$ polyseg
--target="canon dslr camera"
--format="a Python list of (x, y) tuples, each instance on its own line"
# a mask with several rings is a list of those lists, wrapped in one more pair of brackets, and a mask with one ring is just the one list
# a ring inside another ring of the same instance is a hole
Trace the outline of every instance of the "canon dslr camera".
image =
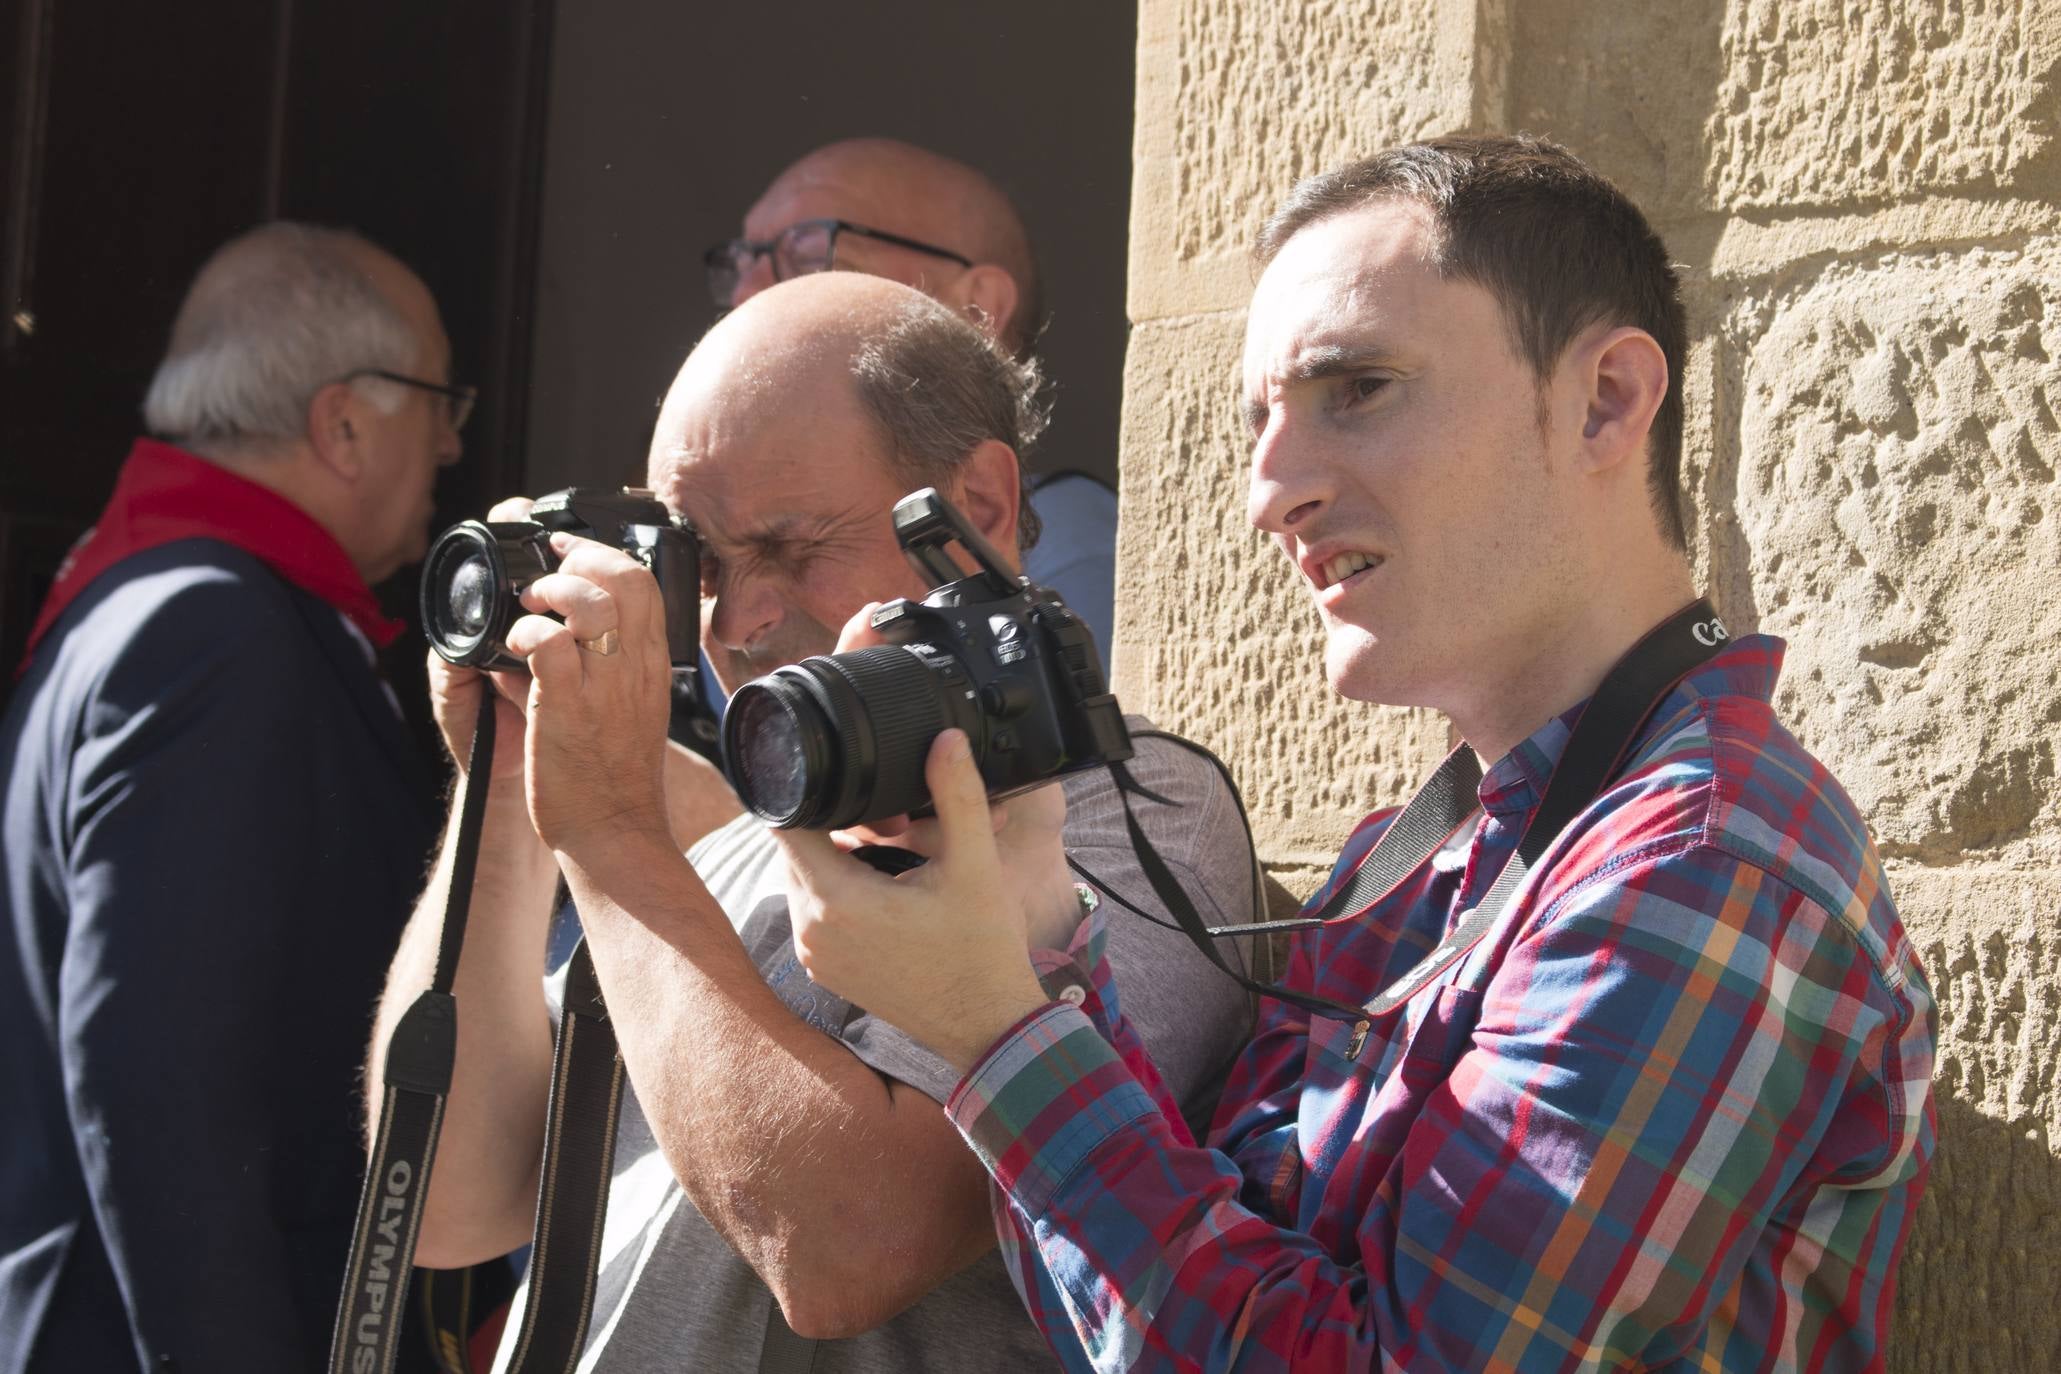
[(571, 533), (622, 549), (651, 569), (662, 593), (669, 650), (676, 684), (690, 682), (698, 660), (700, 595), (699, 542), (690, 525), (674, 516), (649, 490), (570, 488), (539, 497), (526, 520), (507, 522), (465, 521), (441, 533), (429, 549), (420, 586), (422, 621), (431, 646), (450, 663), (477, 668), (526, 670), (525, 661), (509, 652), (504, 639), (514, 620), (527, 613), (518, 599), (533, 582), (558, 568), (559, 560), (549, 544), (552, 532)]
[[(774, 827), (832, 829), (930, 809), (924, 763), (933, 739), (946, 728), (963, 728), (991, 797), (999, 799), (1067, 773), (1130, 759), (1132, 744), (1088, 628), (1051, 591), (1008, 573), (992, 546), (933, 488), (906, 496), (893, 510), (894, 530), (905, 553), (935, 588), (922, 602), (895, 600), (876, 609), (871, 625), (893, 643), (807, 659), (742, 685), (731, 700), (722, 727), (726, 773), (746, 806)], [(944, 550), (956, 541), (979, 566), (965, 576)]]

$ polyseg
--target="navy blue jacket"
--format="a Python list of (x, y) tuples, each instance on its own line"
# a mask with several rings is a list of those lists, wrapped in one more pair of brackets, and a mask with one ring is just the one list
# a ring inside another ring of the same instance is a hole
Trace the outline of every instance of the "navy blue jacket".
[(47, 635), (0, 724), (0, 824), (5, 884), (0, 896), (0, 1320), (0, 1374), (65, 1370), (289, 1371), (318, 1368), (328, 1343), (363, 1165), (357, 1089), (374, 1003), (422, 877), (438, 824), (423, 769), (358, 640), (329, 605), (287, 584), (249, 554), (212, 540), (187, 540), (134, 555), (94, 581)]

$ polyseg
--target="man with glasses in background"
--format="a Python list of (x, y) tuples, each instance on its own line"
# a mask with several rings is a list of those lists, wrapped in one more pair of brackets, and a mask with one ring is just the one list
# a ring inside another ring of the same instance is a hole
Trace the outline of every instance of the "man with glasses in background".
[(0, 919), (11, 939), (0, 959), (0, 1120), (0, 1372), (133, 1368), (265, 1372), (322, 1365), (364, 1168), (354, 1089), (371, 1010), (437, 833), (429, 786), (374, 657), (403, 627), (383, 617), (370, 587), (424, 554), (438, 469), (456, 461), (473, 392), (449, 382), (449, 347), (430, 291), (398, 261), (352, 233), (276, 222), (231, 241), (204, 266), (185, 299), (143, 406), (145, 426), (95, 527), (73, 549), (44, 606), (0, 733)]
[[(977, 321), (1019, 359), (1031, 357), (1046, 323), (1041, 278), (1027, 232), (1013, 203), (991, 179), (965, 164), (899, 141), (866, 137), (833, 143), (807, 154), (780, 174), (743, 217), (742, 236), (710, 248), (704, 257), (712, 300), (721, 309), (731, 309), (777, 281), (826, 270), (850, 270), (888, 278), (914, 287)], [(1039, 584), (1052, 587), (1094, 631), (1107, 664), (1112, 630), (1116, 497), (1101, 480), (1063, 467), (1034, 480), (1024, 572)]]

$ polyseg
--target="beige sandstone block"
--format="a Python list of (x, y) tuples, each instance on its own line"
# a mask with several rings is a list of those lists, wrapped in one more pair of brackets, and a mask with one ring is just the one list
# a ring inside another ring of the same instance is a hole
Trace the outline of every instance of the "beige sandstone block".
[(2032, 180), (2053, 189), (2057, 68), (2061, 68), (2061, 9), (2048, 0), (1986, 0), (1982, 3), (1915, 3), (1911, 0), (1730, 0), (1719, 41), (1723, 73), (1710, 121), (1704, 177), (1710, 202), (1728, 208), (1819, 206), (1974, 189), (2011, 194)]
[(1208, 309), (1243, 309), (1252, 287), (1247, 255), (1254, 232), (1297, 180), (1395, 144), (1455, 129), (1502, 122), (1502, 65), (1508, 52), (1507, 0), (1310, 0), (1256, 5), (1245, 0), (1146, 0), (1141, 4), (1128, 309), (1134, 322)]
[(1513, 54), (1510, 63), (1510, 129), (1546, 136), (1565, 145), (1628, 191), (1652, 220), (1660, 223), (1703, 210), (1704, 127), (1715, 101), (1719, 78), (1718, 37), (1722, 6), (1716, 3), (1595, 4), (1593, 0), (1524, 0), (1514, 8)]
[(2061, 491), (2055, 476), (2060, 457), (2061, 240), (2044, 239), (2019, 250), (1894, 254), (1863, 262), (1837, 262), (1788, 289), (1742, 292), (1720, 329), (1718, 393), (1730, 414), (1704, 498), (1715, 583), (1728, 614), (1792, 641), (1777, 707), (1799, 736), (1825, 759), (1854, 796), (1886, 855), (1940, 865), (1983, 850), (2051, 864), (2061, 853), (2061, 804), (2054, 781), (2061, 735)]
[(1936, 1083), (1940, 1144), (1931, 1185), (1914, 1223), (1901, 1274), (1891, 1368), (1902, 1371), (2052, 1370), (2061, 1356), (2061, 1306), (2055, 1303), (2054, 1257), (2061, 1247), (2061, 1043), (2061, 936), (2053, 919), (2061, 906), (2061, 869), (2007, 870), (1966, 865), (1938, 868), (1893, 864), (1890, 884), (1939, 1001), (1940, 1053)]
[(1233, 312), (1139, 325), (1133, 332), (1127, 365), (1121, 466), (1123, 517), (1119, 535), (1116, 690), (1126, 705), (1213, 748), (1225, 759), (1244, 791), (1264, 860), (1292, 871), (1328, 867), (1349, 830), (1372, 808), (1404, 800), (1443, 754), (1444, 722), (1428, 714), (1343, 702), (1330, 691), (1323, 672), (1322, 633), (1313, 605), (1287, 560), (1246, 522), (1246, 448), (1235, 409), (1243, 314)]

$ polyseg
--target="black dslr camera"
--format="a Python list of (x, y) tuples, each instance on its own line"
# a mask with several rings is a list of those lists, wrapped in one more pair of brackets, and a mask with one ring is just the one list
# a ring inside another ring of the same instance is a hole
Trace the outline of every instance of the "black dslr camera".
[[(906, 555), (936, 588), (921, 603), (898, 599), (877, 609), (871, 624), (894, 643), (804, 660), (743, 685), (731, 699), (722, 729), (725, 768), (744, 805), (775, 827), (833, 829), (930, 808), (924, 765), (932, 740), (947, 727), (964, 728), (991, 798), (1007, 796), (1067, 773), (1130, 759), (1133, 745), (1088, 629), (1051, 591), (1007, 572), (993, 547), (934, 488), (906, 496), (893, 510), (894, 531)], [(944, 550), (956, 540), (979, 566), (966, 576)]]
[(700, 597), (699, 541), (689, 524), (675, 516), (647, 490), (570, 488), (538, 498), (525, 522), (465, 521), (441, 533), (429, 548), (420, 585), (422, 620), (428, 640), (440, 655), (454, 664), (484, 669), (526, 670), (526, 662), (508, 652), (504, 638), (513, 621), (526, 613), (518, 599), (530, 584), (556, 569), (560, 561), (549, 545), (552, 532), (568, 532), (622, 549), (649, 567), (660, 585), (677, 694), (682, 682), (690, 683), (698, 661)]

